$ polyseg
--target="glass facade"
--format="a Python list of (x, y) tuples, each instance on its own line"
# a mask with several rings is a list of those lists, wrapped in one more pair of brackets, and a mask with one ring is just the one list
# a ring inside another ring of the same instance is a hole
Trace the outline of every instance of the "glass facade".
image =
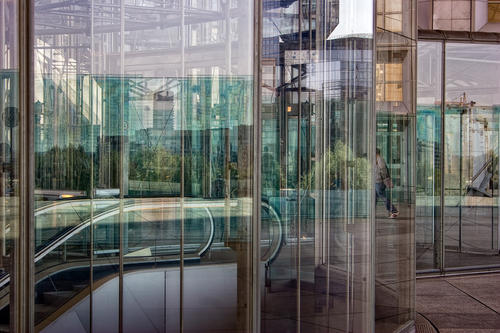
[(419, 81), (417, 147), (418, 153), (422, 156), (417, 167), (418, 184), (417, 191), (417, 269), (425, 271), (434, 270), (450, 270), (493, 267), (499, 265), (498, 224), (498, 107), (499, 88), (497, 79), (499, 46), (491, 44), (468, 44), (449, 41), (429, 41), (419, 43)]
[[(9, 276), (17, 277), (20, 269), (15, 263), (20, 259), (18, 241), (21, 209), (20, 198), (20, 137), (19, 88), (19, 72), (18, 3), (14, 1), (1, 1), (0, 6), (0, 55), (0, 294), (3, 300), (3, 304), (7, 303), (19, 304), (18, 299), (14, 299), (14, 296), (9, 297)], [(10, 322), (10, 312), (1, 313), (2, 321)]]
[[(371, 256), (371, 237), (373, 216), (371, 209), (373, 186), (370, 181), (372, 151), (371, 138), (373, 95), (373, 10), (371, 1), (268, 1), (263, 3), (262, 76), (262, 203), (268, 202), (280, 214), (283, 231), (282, 245), (275, 259), (264, 267), (265, 282), (261, 302), (261, 332), (313, 332), (325, 330), (343, 332), (372, 332), (373, 319), (372, 296), (368, 281), (372, 280)], [(350, 10), (358, 13), (355, 18), (347, 16)]]
[(424, 30), (428, 30), (451, 32), (499, 32), (499, 8), (500, 2), (497, 0), (418, 0), (418, 28)]
[[(2, 77), (0, 88), (0, 155), (3, 159), (0, 186), (0, 330), (12, 332), (269, 332), (411, 332), (414, 327), (415, 269), (415, 228), (435, 230), (444, 223), (454, 225), (462, 193), (454, 188), (465, 176), (456, 177), (456, 152), (445, 160), (448, 166), (446, 208), (439, 204), (436, 151), (462, 127), (471, 133), (482, 125), (487, 133), (467, 153), (469, 163), (463, 174), (491, 172), (466, 188), (471, 191), (492, 193), (488, 200), (471, 200), (463, 214), (482, 215), (487, 222), (496, 217), (494, 182), (496, 123), (493, 93), (481, 98), (468, 91), (466, 99), (475, 99), (480, 115), (465, 125), (450, 125), (448, 137), (439, 129), (442, 111), (435, 83), (416, 104), (416, 0), (70, 0), (0, 0), (0, 66)], [(439, 72), (440, 43), (428, 43), (426, 70)], [(417, 245), (432, 243), (426, 250), (436, 257), (439, 246), (433, 234), (417, 240)], [(457, 107), (450, 104), (448, 123), (457, 123)], [(443, 210), (450, 211), (449, 220), (435, 220)], [(472, 164), (481, 155), (487, 167)], [(449, 57), (450, 64), (459, 61), (461, 54)], [(464, 222), (463, 229), (476, 227)], [(491, 229), (494, 242), (499, 235)], [(472, 243), (464, 238), (464, 248)]]
[[(95, 332), (210, 332), (227, 331), (250, 332), (252, 253), (252, 228), (253, 192), (252, 138), (253, 124), (253, 1), (120, 1), (86, 1), (82, 3), (44, 1), (34, 3), (34, 65), (33, 82), (35, 166), (35, 290), (34, 323), (36, 332), (57, 332), (69, 328)], [(272, 207), (265, 206), (268, 249), (264, 261), (270, 261), (276, 253), (279, 223)]]
[(394, 332), (401, 327), (410, 326), (414, 317), (414, 269), (415, 181), (414, 177), (415, 167), (414, 141), (415, 137), (415, 73), (414, 69), (415, 61), (416, 36), (414, 3), (410, 1), (394, 0), (377, 1), (377, 22), (375, 82), (376, 88), (375, 110), (376, 114), (375, 135), (376, 150), (375, 171), (375, 243), (376, 247), (375, 272), (376, 332)]
[(417, 114), (416, 149), (417, 158), (416, 171), (416, 234), (417, 256), (417, 269), (422, 270), (432, 269), (441, 265), (441, 222), (441, 184), (442, 144), (441, 130), (442, 120), (441, 106), (442, 76), (442, 43), (421, 41), (418, 45), (418, 79)]

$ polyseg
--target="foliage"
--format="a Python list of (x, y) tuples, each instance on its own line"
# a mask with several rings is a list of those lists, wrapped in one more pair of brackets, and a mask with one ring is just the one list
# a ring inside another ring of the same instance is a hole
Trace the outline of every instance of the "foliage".
[(134, 180), (157, 182), (180, 182), (180, 172), (181, 158), (179, 155), (166, 151), (162, 146), (154, 148), (142, 149), (131, 154), (129, 168), (129, 179)]
[(71, 190), (86, 191), (88, 194), (90, 189), (91, 158), (91, 154), (85, 152), (83, 146), (70, 146), (65, 148), (53, 147), (48, 152), (35, 153), (35, 185), (37, 188), (58, 190)]
[(338, 140), (331, 150), (326, 151), (309, 173), (302, 178), (302, 188), (306, 188), (313, 189), (317, 188), (316, 183), (317, 179), (316, 174), (321, 170), (324, 165), (325, 177), (327, 183), (326, 188), (332, 190), (339, 189), (343, 190), (348, 189), (369, 189), (371, 181), (371, 168), (367, 157), (355, 157), (351, 149), (342, 142)]

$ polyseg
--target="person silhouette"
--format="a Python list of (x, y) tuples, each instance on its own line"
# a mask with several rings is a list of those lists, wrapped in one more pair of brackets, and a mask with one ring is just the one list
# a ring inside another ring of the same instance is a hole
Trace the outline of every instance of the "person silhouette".
[(399, 215), (399, 211), (396, 208), (391, 202), (386, 192), (386, 188), (392, 188), (393, 184), (385, 161), (380, 153), (380, 149), (378, 147), (376, 150), (375, 183), (376, 199), (380, 198), (385, 202), (386, 208), (389, 213), (389, 218), (394, 219)]

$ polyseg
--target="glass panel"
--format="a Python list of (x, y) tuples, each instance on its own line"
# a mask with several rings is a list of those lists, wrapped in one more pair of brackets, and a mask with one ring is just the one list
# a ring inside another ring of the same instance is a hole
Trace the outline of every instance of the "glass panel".
[[(50, 330), (54, 327), (52, 318), (67, 310), (77, 302), (88, 297), (90, 290), (90, 280), (91, 246), (89, 225), (92, 216), (91, 197), (93, 175), (92, 174), (94, 156), (85, 141), (89, 110), (88, 97), (84, 93), (84, 87), (89, 84), (83, 75), (87, 70), (79, 65), (77, 61), (82, 51), (79, 47), (83, 40), (76, 41), (76, 37), (70, 31), (69, 12), (77, 10), (78, 5), (68, 5), (57, 1), (52, 3), (53, 7), (47, 8), (47, 2), (41, 1), (34, 4), (34, 42), (33, 63), (34, 113), (35, 206), (39, 208), (35, 212), (35, 330)], [(88, 330), (90, 325), (90, 307), (79, 307), (77, 323)], [(65, 7), (69, 11), (62, 15), (57, 13)], [(85, 20), (79, 20), (73, 26), (85, 24)], [(53, 22), (62, 22), (55, 29)], [(46, 33), (47, 29), (52, 29), (53, 33)]]
[(377, 32), (396, 33), (408, 37), (412, 37), (414, 26), (413, 11), (412, 7), (415, 1), (391, 0), (377, 0)]
[[(283, 241), (273, 260), (264, 262), (261, 307), (261, 332), (373, 332), (373, 305), (370, 298), (369, 282), (372, 277), (370, 256), (373, 184), (369, 181), (371, 166), (370, 124), (373, 120), (371, 93), (373, 68), (373, 30), (373, 9), (371, 1), (276, 1), (264, 1), (263, 25), (262, 96), (262, 202), (276, 210), (282, 225)], [(261, 246), (269, 244), (267, 219), (262, 220)], [(349, 13), (357, 13), (352, 18)]]
[(415, 97), (413, 91), (415, 83), (415, 38), (411, 22), (414, 22), (413, 1), (383, 1), (377, 1), (378, 15), (382, 11), (385, 22), (382, 26), (377, 21), (376, 80), (377, 85), (376, 96), (376, 126), (375, 173), (376, 223), (375, 239), (376, 247), (375, 258), (376, 262), (375, 281), (375, 331), (383, 333), (401, 330), (406, 326), (412, 325), (415, 317), (414, 302), (414, 265), (415, 181), (414, 177), (415, 153)]
[(418, 29), (431, 30), (432, 28), (432, 17), (433, 3), (432, 1), (422, 0), (417, 0), (417, 5), (418, 11), (417, 9), (418, 17)]
[(441, 179), (441, 112), (442, 42), (418, 42), (418, 75), (417, 106), (416, 179), (416, 234), (417, 270), (434, 269), (439, 269), (441, 262), (441, 223), (440, 219)]
[(19, 97), (18, 84), (19, 70), (17, 61), (18, 53), (18, 1), (0, 1), (0, 126), (0, 298), (0, 327), (7, 332), (11, 331), (10, 322), (9, 292), (8, 283), (9, 274), (13, 271), (12, 267), (15, 260), (14, 249), (19, 221), (19, 159), (20, 155), (19, 136)]
[[(194, 332), (249, 331), (250, 323), (252, 262), (253, 122), (253, 0), (216, 1), (194, 0), (134, 1), (85, 0), (81, 2), (42, 0), (35, 3), (35, 51), (34, 56), (36, 196), (36, 331), (141, 332), (172, 331)], [(275, 258), (282, 241), (282, 230), (277, 212), (269, 205), (262, 206), (264, 223), (263, 261), (268, 262)]]
[[(298, 45), (299, 27), (299, 1), (292, 1), (288, 4), (283, 4), (279, 1), (264, 2), (263, 18), (262, 65), (262, 168), (262, 201), (274, 209), (278, 214), (282, 230), (283, 240), (275, 257), (264, 268), (265, 283), (261, 303), (262, 316), (261, 329), (262, 333), (279, 331), (288, 332), (296, 332), (300, 330), (298, 311), (300, 302), (298, 276), (298, 243), (299, 233), (298, 194), (297, 189), (299, 172), (297, 163), (299, 126), (298, 119), (299, 100), (298, 85), (299, 61), (292, 61), (293, 57), (300, 54)], [(281, 36), (291, 36), (284, 45), (280, 45)], [(265, 230), (268, 219), (262, 218), (261, 229)], [(266, 241), (266, 233), (262, 233), (260, 242)]]
[[(183, 89), (186, 101), (184, 140), (185, 167), (184, 172), (184, 190), (187, 198), (181, 208), (184, 232), (183, 249), (185, 259), (198, 260), (202, 266), (184, 268), (184, 292), (183, 296), (184, 332), (214, 331), (218, 332), (224, 330), (245, 332), (248, 328), (250, 318), (247, 305), (249, 301), (251, 269), (250, 265), (251, 195), (250, 149), (252, 116), (251, 102), (253, 85), (250, 77), (236, 74), (238, 70), (233, 71), (234, 75), (219, 75), (218, 71), (223, 72), (225, 68), (213, 69), (215, 74), (211, 77), (201, 77), (185, 80)], [(242, 28), (246, 20), (240, 16), (238, 25)], [(209, 308), (201, 299), (211, 299), (211, 304)], [(239, 3), (240, 11), (244, 3)], [(199, 232), (203, 228), (203, 237)], [(193, 252), (195, 246), (197, 253)]]
[(500, 2), (496, 1), (489, 0), (488, 3), (488, 22), (493, 23), (500, 23)]
[(446, 104), (445, 127), (445, 174), (445, 230), (446, 252), (445, 259), (446, 267), (461, 267), (498, 264), (499, 245), (498, 240), (498, 165), (499, 133), (498, 117), (500, 98), (498, 80), (500, 55), (498, 45), (474, 45), (450, 43), (446, 45)]

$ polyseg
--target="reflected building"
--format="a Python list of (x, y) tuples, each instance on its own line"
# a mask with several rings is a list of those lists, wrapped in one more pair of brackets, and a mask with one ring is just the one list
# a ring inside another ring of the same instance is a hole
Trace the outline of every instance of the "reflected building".
[[(440, 4), (434, 1), (423, 1), (418, 3), (419, 13), (418, 22), (419, 34), (418, 61), (416, 153), (417, 151), (416, 230), (417, 271), (438, 273), (490, 268), (498, 265), (499, 244), (498, 239), (498, 106), (499, 90), (496, 78), (498, 55), (498, 34), (500, 30), (496, 16), (498, 4), (493, 1), (471, 1), (463, 2), (451, 1)], [(454, 10), (447, 10), (447, 6), (453, 6)]]
[[(499, 266), (498, 181), (499, 126), (498, 121), (498, 5), (495, 1), (463, 0), (167, 0), (161, 1), (105, 0), (59, 1), (1, 0), (0, 13), (0, 332), (303, 332), (415, 332), (415, 277), (421, 273), (438, 275), (453, 271), (490, 269)], [(392, 219), (379, 197), (388, 197), (400, 215)], [(380, 160), (385, 161), (388, 176), (379, 182)]]

